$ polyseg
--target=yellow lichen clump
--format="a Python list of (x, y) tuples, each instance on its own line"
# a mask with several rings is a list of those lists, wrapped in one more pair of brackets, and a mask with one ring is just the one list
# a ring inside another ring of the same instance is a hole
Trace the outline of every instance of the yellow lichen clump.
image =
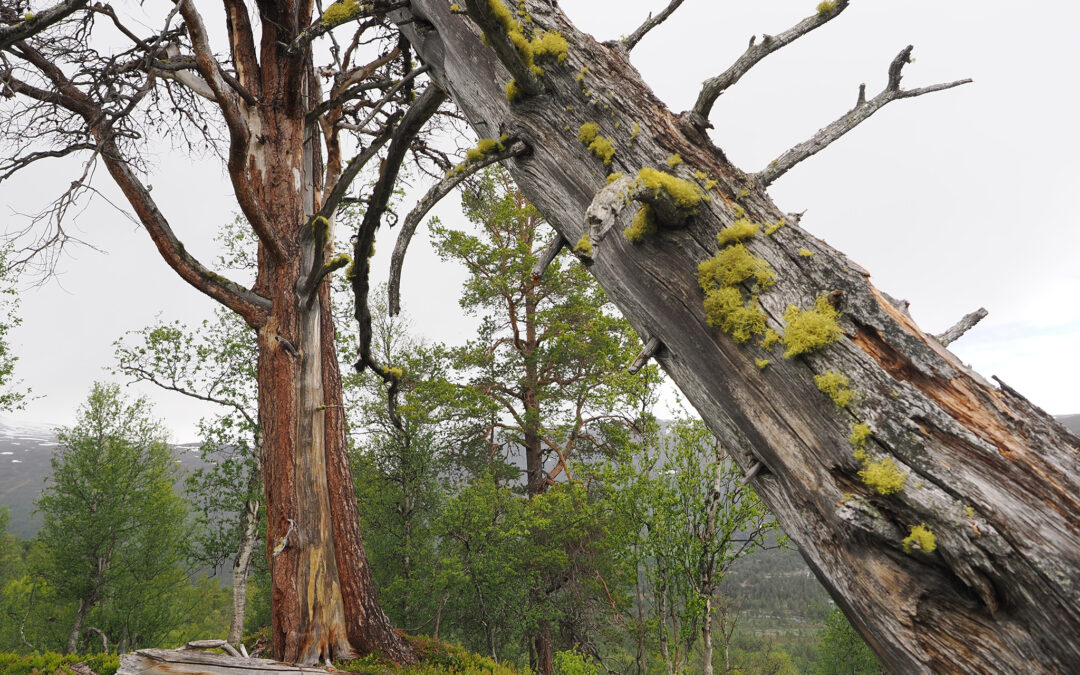
[(588, 145), (588, 149), (595, 155), (602, 160), (605, 165), (610, 165), (616, 151), (616, 147), (613, 141), (609, 138), (598, 136)]
[(584, 234), (573, 248), (573, 252), (586, 256), (591, 256), (593, 249), (593, 245), (588, 234)]
[(767, 350), (772, 348), (773, 346), (781, 341), (781, 336), (773, 329), (770, 328), (766, 330), (761, 342), (761, 347)]
[(802, 257), (810, 258), (814, 256), (814, 252), (806, 248), (801, 248), (798, 253)]
[(455, 3), (454, 3), (450, 5), (450, 10), (453, 12), (457, 12), (461, 11), (460, 8), (459, 4)]
[(586, 122), (579, 128), (578, 137), (579, 141), (587, 144), (594, 140), (598, 134), (599, 130), (599, 125), (594, 122)]
[(864, 484), (883, 495), (890, 495), (902, 490), (906, 482), (907, 474), (901, 471), (891, 457), (872, 459), (867, 449), (869, 440), (872, 435), (872, 431), (866, 423), (855, 423), (847, 440), (855, 447), (854, 456), (862, 465), (859, 475)]
[(703, 200), (704, 196), (700, 188), (693, 182), (678, 178), (665, 172), (650, 168), (643, 168), (638, 172), (637, 184), (655, 192), (664, 191), (671, 196), (677, 205), (684, 208), (694, 208)]
[(822, 374), (815, 376), (815, 382), (819, 390), (828, 395), (838, 407), (844, 408), (850, 405), (854, 396), (854, 392), (850, 387), (850, 379), (845, 375), (836, 371), (830, 370)]
[(720, 246), (724, 246), (730, 243), (742, 242), (755, 236), (760, 232), (761, 226), (745, 218), (740, 218), (731, 225), (723, 228), (717, 236), (717, 239)]
[(834, 11), (838, 4), (838, 0), (824, 0), (818, 4), (816, 10), (818, 15), (823, 17), (828, 15)]
[[(488, 0), (489, 7), (502, 28), (513, 45), (522, 61), (527, 65), (534, 76), (541, 77), (545, 70), (534, 62), (538, 59), (552, 56), (559, 64), (566, 61), (570, 43), (558, 31), (543, 31), (530, 39), (526, 37), (523, 23), (515, 18), (509, 8), (500, 0)], [(512, 80), (506, 86), (506, 99), (513, 102), (520, 98), (521, 92), (516, 82)], [(525, 23), (531, 23), (531, 18), (524, 11), (523, 6), (518, 6)]]
[(767, 261), (749, 252), (745, 245), (740, 243), (723, 248), (712, 257), (700, 263), (698, 269), (698, 282), (706, 292), (714, 286), (733, 286), (753, 277), (759, 286), (763, 288), (774, 284), (775, 276)]
[(755, 358), (755, 364), (759, 370), (763, 370), (770, 364), (770, 360), (761, 358)]
[(508, 140), (508, 135), (504, 134), (498, 139), (486, 138), (480, 139), (475, 147), (471, 148), (466, 151), (466, 161), (457, 165), (447, 172), (446, 176), (449, 177), (456, 175), (465, 171), (468, 164), (472, 164), (482, 160), (489, 155), (498, 152), (505, 150), (504, 142)]
[(655, 233), (657, 229), (651, 210), (651, 206), (643, 205), (635, 214), (631, 225), (623, 230), (623, 235), (628, 241), (635, 244), (641, 242), (648, 236)]
[(704, 301), (705, 314), (708, 323), (719, 328), (730, 335), (738, 343), (745, 343), (754, 335), (763, 333), (765, 329), (765, 316), (758, 307), (756, 298), (752, 298), (744, 304), (741, 291), (736, 286), (725, 286), (707, 291)]
[(866, 448), (868, 441), (872, 436), (872, 430), (866, 423), (857, 423), (852, 426), (852, 431), (847, 440), (855, 447), (855, 454), (856, 458), (861, 460), (866, 457)]
[(597, 123), (593, 122), (586, 122), (580, 128), (578, 134), (578, 138), (582, 143), (586, 144), (589, 150), (603, 161), (605, 165), (609, 165), (616, 151), (615, 145), (611, 139), (599, 135), (599, 127)]
[(671, 168), (683, 163), (683, 159), (681, 157), (679, 153), (675, 153), (666, 160), (667, 165)]
[(397, 379), (401, 379), (403, 376), (403, 369), (399, 367), (383, 367), (382, 372), (386, 375), (388, 375)]
[(772, 235), (778, 230), (786, 224), (786, 220), (782, 218), (776, 222), (768, 224), (765, 229), (765, 235)]
[(623, 177), (623, 173), (619, 172), (615, 172), (608, 175), (605, 180), (606, 184), (610, 185), (612, 183)]
[[(752, 279), (757, 289), (768, 287), (774, 283), (775, 276), (767, 261), (751, 253), (741, 241), (751, 238), (757, 234), (759, 226), (741, 218), (723, 230), (717, 236), (721, 249), (712, 257), (700, 263), (698, 269), (698, 282), (705, 294), (704, 307), (707, 322), (726, 332), (738, 343), (745, 343), (754, 335), (768, 335), (772, 330), (766, 328), (766, 317), (760, 308), (755, 294), (745, 300), (739, 284)], [(765, 359), (756, 359), (759, 369), (763, 369), (769, 362)]]
[(890, 456), (885, 458), (867, 461), (859, 472), (859, 476), (866, 485), (876, 490), (883, 495), (893, 494), (902, 490), (905, 484), (907, 475), (899, 470)]
[(362, 10), (370, 7), (364, 5), (358, 0), (337, 0), (326, 9), (321, 18), (324, 24), (331, 26), (337, 26), (359, 15)]
[(905, 553), (911, 553), (916, 550), (926, 554), (932, 553), (937, 548), (936, 543), (936, 538), (931, 529), (924, 522), (919, 525), (912, 526), (908, 537), (904, 538), (902, 541)]
[(790, 304), (784, 316), (786, 327), (782, 340), (786, 347), (784, 357), (789, 358), (814, 351), (839, 339), (843, 334), (837, 321), (839, 314), (828, 301), (825, 295), (816, 298), (813, 309), (803, 310)]

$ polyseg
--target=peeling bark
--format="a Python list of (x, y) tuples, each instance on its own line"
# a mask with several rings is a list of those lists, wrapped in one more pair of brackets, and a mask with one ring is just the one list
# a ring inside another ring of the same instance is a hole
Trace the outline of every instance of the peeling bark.
[[(572, 45), (565, 65), (545, 64), (542, 93), (509, 104), (503, 87), (511, 76), (481, 40), (479, 29), (440, 0), (413, 0), (410, 14), (393, 15), (435, 80), (450, 94), (481, 137), (515, 136), (533, 151), (506, 163), (520, 187), (566, 241), (577, 241), (587, 230), (586, 212), (610, 170), (634, 176), (641, 167), (661, 168), (689, 181), (700, 170), (718, 183), (684, 228), (664, 230), (634, 246), (616, 232), (594, 245), (592, 273), (640, 334), (658, 338), (665, 347), (656, 357), (744, 471), (759, 460), (764, 467), (750, 480), (826, 587), (883, 661), (897, 672), (1069, 672), (1080, 657), (1080, 442), (1041, 410), (1008, 388), (996, 388), (973, 372), (886, 300), (858, 266), (793, 223), (747, 241), (749, 251), (769, 262), (777, 282), (758, 296), (769, 327), (783, 334), (787, 306), (810, 308), (818, 295), (827, 295), (840, 307), (843, 338), (815, 352), (788, 360), (754, 342), (741, 345), (706, 322), (696, 266), (717, 252), (716, 234), (743, 214), (756, 223), (774, 223), (784, 217), (757, 180), (734, 167), (699, 128), (665, 108), (644, 83), (623, 52), (580, 32), (549, 2), (526, 0), (526, 8), (539, 28), (559, 31)], [(849, 436), (855, 423), (867, 424), (872, 432), (867, 451), (874, 457), (889, 458), (906, 474), (903, 490), (886, 496), (864, 484)], [(817, 389), (813, 377), (831, 369), (849, 376), (857, 401), (843, 410)], [(611, 166), (604, 165), (575, 134), (588, 121), (617, 144)], [(936, 534), (936, 551), (906, 553), (902, 540), (920, 523)], [(628, 225), (634, 209), (624, 209), (614, 216), (620, 228)], [(586, 65), (587, 98), (575, 78)], [(676, 152), (684, 163), (669, 170), (664, 161)], [(760, 371), (755, 358), (769, 358), (772, 364)]]

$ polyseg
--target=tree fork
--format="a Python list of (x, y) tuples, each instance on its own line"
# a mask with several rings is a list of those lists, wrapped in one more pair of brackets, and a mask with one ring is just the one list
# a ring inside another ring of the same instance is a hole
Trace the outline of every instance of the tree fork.
[[(888, 302), (856, 265), (782, 216), (759, 182), (731, 165), (700, 128), (668, 110), (651, 92), (620, 50), (604, 46), (578, 30), (550, 3), (526, 0), (525, 7), (539, 28), (559, 31), (571, 44), (566, 64), (545, 66), (543, 92), (508, 103), (503, 86), (511, 77), (483, 43), (477, 27), (440, 0), (415, 0), (400, 26), (433, 77), (451, 95), (482, 138), (510, 132), (534, 149), (531, 155), (506, 162), (522, 190), (568, 242), (586, 234), (586, 212), (609, 170), (633, 174), (643, 167), (659, 168), (691, 182), (698, 170), (715, 182), (693, 217), (683, 229), (662, 229), (638, 245), (612, 235), (593, 254), (592, 273), (639, 332), (658, 337), (666, 347), (657, 358), (745, 471), (759, 458), (768, 466), (750, 479), (817, 575), (888, 667), (903, 672), (1069, 671), (1080, 658), (1080, 443), (1042, 410), (977, 376)], [(742, 345), (706, 322), (697, 265), (717, 253), (717, 233), (742, 217), (771, 227), (744, 242), (749, 252), (769, 264), (776, 282), (756, 296), (768, 327), (783, 334), (789, 305), (805, 310), (829, 293), (841, 309), (837, 341), (789, 360), (754, 341)], [(857, 440), (867, 461), (889, 461), (903, 478), (901, 490), (885, 494), (873, 487), (849, 437)], [(819, 390), (813, 377), (831, 370), (847, 375), (858, 398), (842, 409)], [(592, 121), (616, 147), (608, 167), (577, 138), (577, 129)], [(912, 528), (922, 525), (935, 535), (933, 551), (911, 547)], [(586, 85), (611, 107), (591, 106), (575, 77), (587, 66)], [(852, 433), (862, 425), (871, 436), (860, 438)], [(616, 217), (625, 227), (630, 217), (626, 210)], [(677, 152), (683, 164), (664, 165)]]

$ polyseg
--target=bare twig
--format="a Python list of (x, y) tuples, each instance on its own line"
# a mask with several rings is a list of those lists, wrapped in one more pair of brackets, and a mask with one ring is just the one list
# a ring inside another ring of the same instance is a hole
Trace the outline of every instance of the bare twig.
[(359, 131), (363, 130), (377, 115), (388, 102), (404, 87), (408, 85), (417, 77), (430, 69), (429, 65), (423, 65), (413, 70), (391, 87), (379, 102), (374, 105), (364, 120), (358, 124), (340, 123), (336, 126), (342, 128)]
[(955, 341), (972, 328), (988, 315), (988, 311), (984, 307), (979, 309), (966, 315), (953, 326), (939, 335), (935, 336), (938, 341), (945, 347)]
[(914, 89), (906, 90), (900, 88), (901, 72), (904, 65), (911, 62), (911, 54), (913, 47), (909, 45), (891, 63), (889, 69), (889, 80), (885, 89), (872, 99), (866, 102), (864, 95), (860, 95), (860, 102), (851, 110), (843, 116), (818, 132), (810, 139), (786, 151), (755, 176), (763, 186), (768, 186), (798, 163), (814, 155), (856, 127), (889, 102), (953, 88), (973, 81), (966, 79)]
[(87, 5), (88, 0), (67, 0), (54, 6), (34, 14), (28, 18), (11, 26), (0, 28), (0, 50), (5, 49), (42, 31)]
[(635, 374), (641, 370), (648, 362), (652, 358), (657, 354), (662, 347), (662, 343), (658, 337), (654, 336), (648, 340), (648, 341), (633, 363), (628, 367), (628, 374)]
[(655, 17), (650, 13), (646, 21), (628, 36), (624, 38), (620, 41), (627, 51), (631, 51), (636, 45), (647, 33), (665, 20), (682, 4), (684, 0), (671, 0), (668, 6), (658, 14)]
[(403, 262), (409, 245), (419, 224), (429, 211), (444, 197), (465, 179), (486, 167), (514, 156), (519, 156), (529, 151), (524, 144), (507, 141), (505, 150), (485, 156), (482, 160), (465, 165), (460, 171), (455, 171), (432, 187), (410, 212), (406, 218), (399, 234), (391, 260), (388, 290), (389, 315), (394, 316), (400, 314), (400, 284)]
[(746, 473), (739, 481), (739, 486), (744, 486), (750, 482), (762, 469), (765, 465), (759, 461), (755, 461), (755, 462)]
[(543, 276), (547, 269), (564, 247), (566, 247), (569, 243), (565, 238), (558, 234), (556, 236), (543, 251), (531, 272), (532, 279), (536, 282)]
[(711, 128), (708, 120), (712, 107), (719, 96), (740, 79), (755, 65), (765, 57), (835, 18), (847, 8), (850, 0), (838, 0), (832, 8), (827, 11), (818, 11), (813, 15), (804, 19), (791, 28), (777, 35), (764, 35), (758, 44), (753, 36), (746, 50), (733, 65), (721, 74), (706, 81), (693, 108), (689, 113), (690, 121), (699, 128)]

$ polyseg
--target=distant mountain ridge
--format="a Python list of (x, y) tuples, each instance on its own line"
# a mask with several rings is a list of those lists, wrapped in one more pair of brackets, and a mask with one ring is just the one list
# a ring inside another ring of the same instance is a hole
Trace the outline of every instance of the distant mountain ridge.
[[(58, 443), (54, 430), (57, 425), (17, 423), (0, 419), (0, 505), (10, 508), (11, 516), (8, 532), (24, 539), (33, 538), (42, 525), (40, 515), (35, 513), (34, 502), (45, 486), (46, 480), (51, 474), (51, 457)], [(174, 446), (178, 460), (184, 472), (200, 467), (202, 463), (198, 453), (198, 444), (183, 444)]]
[[(52, 425), (16, 423), (0, 419), (0, 504), (9, 507), (11, 514), (9, 532), (25, 539), (35, 536), (41, 525), (40, 516), (34, 513), (34, 503), (43, 488), (51, 470), (50, 460), (57, 441)], [(198, 443), (175, 445), (178, 461), (185, 473), (203, 465), (198, 453)], [(1080, 438), (1080, 414), (1057, 416), (1059, 421)]]

